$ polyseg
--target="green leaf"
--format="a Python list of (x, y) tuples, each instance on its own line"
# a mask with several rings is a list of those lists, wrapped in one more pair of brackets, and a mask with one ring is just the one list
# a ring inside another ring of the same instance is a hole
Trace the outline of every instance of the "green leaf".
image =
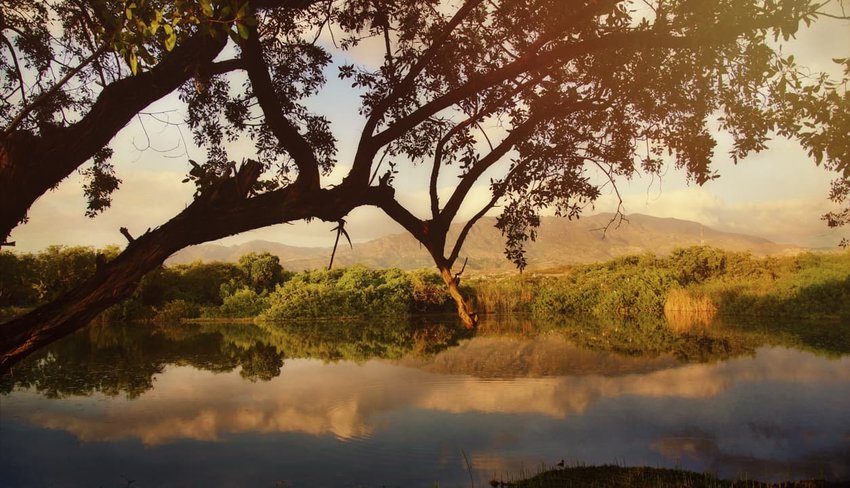
[(155, 18), (151, 21), (150, 26), (151, 35), (155, 35), (159, 28), (161, 24), (162, 20), (162, 12), (158, 10), (155, 13)]
[(258, 21), (255, 15), (248, 15), (238, 20), (242, 23), (247, 26), (256, 26), (258, 25)]
[(237, 21), (248, 16), (250, 14), (248, 1), (247, 3), (246, 1), (239, 9), (236, 15), (236, 19)]
[(239, 36), (243, 39), (246, 40), (248, 39), (250, 32), (247, 26), (246, 26), (241, 23), (237, 23), (237, 28)]
[(136, 54), (133, 52), (131, 52), (128, 59), (129, 65), (131, 69), (132, 74), (135, 75), (138, 73), (138, 60)]
[(172, 29), (172, 31), (168, 36), (165, 41), (165, 47), (166, 51), (170, 51), (169, 52), (173, 50), (176, 44), (177, 38), (176, 34)]
[(204, 15), (208, 17), (212, 17), (213, 15), (213, 11), (212, 6), (210, 2), (210, 0), (199, 0), (199, 3), (201, 7), (201, 9)]

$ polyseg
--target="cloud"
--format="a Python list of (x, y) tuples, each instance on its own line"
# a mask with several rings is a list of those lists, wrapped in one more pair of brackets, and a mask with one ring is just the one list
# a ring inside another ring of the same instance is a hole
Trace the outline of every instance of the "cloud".
[(83, 192), (83, 179), (78, 173), (65, 180), (54, 190), (47, 193), (34, 204), (29, 213), (29, 222), (18, 227), (12, 232), (12, 240), (17, 241), (17, 249), (23, 251), (35, 251), (52, 244), (80, 245), (100, 247), (112, 243), (123, 243), (124, 239), (117, 230), (124, 225), (135, 235), (162, 224), (182, 210), (190, 202), (194, 188), (190, 185), (180, 183), (186, 172), (166, 171), (154, 172), (132, 171), (130, 177), (119, 174), (125, 181), (113, 195), (112, 207), (93, 219), (85, 217), (86, 202)]

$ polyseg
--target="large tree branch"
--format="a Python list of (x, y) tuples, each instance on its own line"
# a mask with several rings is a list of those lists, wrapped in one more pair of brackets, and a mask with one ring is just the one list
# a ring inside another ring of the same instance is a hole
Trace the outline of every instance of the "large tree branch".
[(487, 155), (480, 159), (461, 177), (460, 181), (439, 216), (438, 220), (441, 226), (448, 229), (472, 187), (483, 174), (510, 151), (519, 142), (525, 139), (532, 133), (539, 123), (546, 119), (552, 113), (551, 109), (529, 115), (527, 120), (516, 127), (491, 151)]
[[(301, 187), (292, 185), (275, 191), (245, 199), (236, 192), (215, 191), (208, 199), (202, 196), (165, 224), (134, 239), (119, 256), (104, 265), (82, 285), (55, 301), (0, 326), (0, 373), (36, 349), (84, 326), (108, 307), (128, 297), (145, 274), (161, 265), (171, 254), (185, 247), (270, 225), (314, 217), (329, 221), (337, 221), (357, 206), (382, 204), (393, 199), (392, 189), (387, 186), (370, 187), (367, 191), (358, 191), (342, 186), (324, 190), (303, 191)], [(222, 190), (229, 186), (222, 184)]]
[(259, 39), (259, 34), (256, 28), (252, 28), (247, 39), (243, 44), (243, 58), (254, 93), (257, 98), (265, 116), (265, 121), (277, 138), (279, 143), (292, 157), (299, 172), (298, 179), (300, 183), (312, 188), (319, 188), (319, 169), (320, 165), (311, 146), (294, 125), (285, 117), (284, 112), (276, 93), (266, 64), (262, 54), (262, 46)]
[(436, 146), (433, 160), (429, 187), (431, 203), (432, 217), (436, 220), (439, 215), (438, 180), (445, 152), (445, 146), (450, 139), (465, 129), (473, 125), (478, 125), (481, 120), (494, 113), (524, 90), (532, 86), (538, 82), (543, 78), (543, 74), (538, 74), (521, 83), (517, 83), (515, 87), (497, 100), (490, 103), (485, 107), (450, 129), (438, 142)]
[(494, 207), (501, 197), (505, 195), (506, 190), (511, 180), (528, 167), (528, 161), (518, 162), (501, 183), (493, 189), (493, 194), (490, 200), (471, 218), (467, 221), (458, 236), (451, 252), (448, 258), (449, 265), (453, 266), (458, 257), (466, 238), (474, 225), (490, 210)]
[(92, 107), (79, 121), (67, 127), (48, 127), (38, 136), (19, 130), (3, 136), (0, 141), (0, 206), (3, 210), (0, 220), (0, 240), (5, 239), (16, 225), (24, 219), (29, 208), (38, 197), (57, 184), (104, 147), (138, 112), (153, 102), (172, 92), (193, 76), (196, 67), (210, 63), (224, 46), (226, 40), (199, 33), (178, 46), (149, 71), (113, 82), (102, 90)]
[[(398, 120), (383, 131), (371, 137), (371, 150), (376, 151), (415, 127), (429, 118), (459, 102), (506, 81), (517, 78), (523, 74), (549, 68), (556, 64), (562, 64), (591, 53), (617, 49), (627, 49), (634, 50), (644, 48), (684, 49), (703, 46), (710, 41), (705, 38), (667, 35), (649, 31), (608, 34), (597, 38), (557, 47), (536, 56), (524, 56), (500, 68), (485, 74), (473, 76), (464, 84), (424, 104), (406, 116)], [(719, 36), (714, 42), (728, 42), (737, 38), (738, 32), (726, 36)]]
[[(554, 116), (567, 111), (574, 113), (579, 111), (603, 109), (609, 105), (605, 103), (601, 104), (595, 100), (582, 100), (567, 104), (548, 103), (543, 101), (541, 110), (534, 112), (521, 124), (515, 128), (489, 153), (474, 164), (467, 173), (463, 175), (460, 181), (440, 215), (438, 220), (442, 228), (448, 229), (471, 189), (481, 176), (513, 148), (516, 144), (529, 136), (539, 125)], [(516, 168), (511, 172), (509, 178), (516, 174)]]
[(371, 143), (374, 132), (380, 122), (394, 103), (414, 89), (416, 79), (427, 66), (439, 53), (441, 48), (448, 40), (453, 32), (475, 7), (481, 4), (485, 0), (467, 0), (449, 21), (443, 31), (425, 51), (400, 82), (394, 86), (390, 93), (375, 106), (364, 127), (349, 177), (353, 180), (366, 181), (369, 175), (372, 161), (377, 151)]

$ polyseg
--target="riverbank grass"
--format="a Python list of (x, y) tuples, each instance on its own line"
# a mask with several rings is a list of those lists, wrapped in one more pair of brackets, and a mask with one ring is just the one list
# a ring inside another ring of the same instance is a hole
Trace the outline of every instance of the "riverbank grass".
[(577, 487), (600, 488), (833, 488), (850, 486), (850, 483), (832, 482), (821, 480), (803, 480), (768, 483), (743, 478), (735, 480), (724, 480), (707, 473), (700, 473), (679, 469), (640, 467), (626, 467), (611, 465), (603, 466), (582, 466), (548, 469), (537, 474), (517, 481), (508, 481), (493, 479), (488, 486), (499, 488), (554, 488)]

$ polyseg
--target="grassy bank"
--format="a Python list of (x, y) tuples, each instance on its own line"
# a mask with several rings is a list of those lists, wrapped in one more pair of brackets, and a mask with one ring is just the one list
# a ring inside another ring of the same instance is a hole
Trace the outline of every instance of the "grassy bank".
[(561, 276), (514, 277), (469, 282), (477, 308), (484, 313), (529, 312), (542, 317), (584, 316), (632, 318), (667, 317), (672, 326), (690, 327), (694, 323), (706, 323), (717, 317), (740, 317), (744, 316), (828, 319), (850, 318), (850, 253), (803, 253), (798, 256), (757, 258), (745, 253), (729, 252), (707, 247), (694, 247), (675, 251), (668, 257), (661, 258), (651, 255), (629, 256), (601, 263), (570, 268)]
[[(675, 250), (670, 256), (638, 255), (564, 269), (558, 276), (546, 275), (531, 276), (517, 274), (503, 278), (485, 277), (464, 280), (463, 290), (480, 314), (532, 314), (538, 318), (593, 317), (633, 320), (666, 318), (672, 329), (685, 330), (710, 323), (718, 317), (774, 317), (820, 319), (850, 319), (850, 253), (805, 253), (789, 257), (756, 258), (748, 254), (702, 247)], [(197, 263), (159, 268), (145, 277), (133, 297), (107, 311), (107, 319), (165, 321), (185, 319), (220, 319), (256, 317), (266, 320), (316, 319), (338, 317), (401, 316), (411, 314), (453, 311), (454, 307), (439, 276), (429, 271), (373, 270), (361, 266), (294, 273), (284, 270), (276, 256), (250, 253), (235, 263)], [(0, 253), (4, 272), (0, 278), (0, 314), (9, 316), (53, 300), (94, 272), (97, 254), (115, 251), (56, 247), (37, 255)]]
[(640, 467), (598, 466), (590, 467), (580, 466), (561, 469), (550, 469), (533, 476), (516, 481), (492, 480), (489, 486), (497, 487), (528, 488), (562, 488), (567, 487), (624, 488), (817, 488), (847, 487), (850, 483), (834, 482), (819, 480), (788, 481), (775, 483), (766, 483), (747, 479), (731, 480), (723, 480), (706, 473), (699, 473), (677, 469), (671, 469)]

